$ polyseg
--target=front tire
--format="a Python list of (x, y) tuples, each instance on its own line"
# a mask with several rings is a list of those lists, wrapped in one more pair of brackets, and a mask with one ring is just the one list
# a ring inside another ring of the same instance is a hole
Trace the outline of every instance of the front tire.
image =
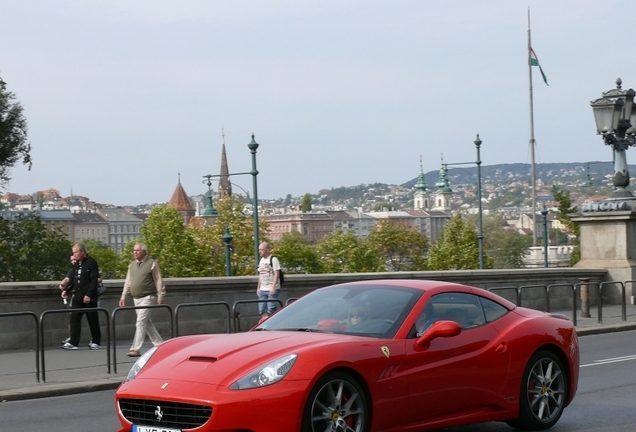
[(508, 422), (510, 426), (523, 430), (547, 430), (556, 424), (563, 412), (567, 398), (568, 380), (561, 361), (557, 356), (548, 351), (542, 350), (534, 354), (529, 361), (523, 376), (521, 386), (519, 415), (518, 419)]
[(304, 410), (302, 428), (302, 432), (368, 432), (370, 424), (370, 414), (368, 398), (364, 390), (355, 378), (343, 372), (332, 372), (321, 378), (311, 391)]

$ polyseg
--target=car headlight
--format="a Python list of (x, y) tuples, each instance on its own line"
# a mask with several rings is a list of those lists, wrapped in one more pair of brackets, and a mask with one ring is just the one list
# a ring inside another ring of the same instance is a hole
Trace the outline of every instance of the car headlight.
[(147, 351), (140, 357), (137, 360), (133, 365), (128, 374), (125, 381), (130, 381), (136, 377), (137, 375), (146, 364), (147, 362), (154, 353), (158, 347), (153, 347)]
[(230, 385), (230, 389), (234, 390), (243, 389), (248, 389), (261, 387), (273, 384), (283, 379), (293, 366), (297, 358), (297, 354), (291, 354), (275, 360), (252, 371), (242, 378)]

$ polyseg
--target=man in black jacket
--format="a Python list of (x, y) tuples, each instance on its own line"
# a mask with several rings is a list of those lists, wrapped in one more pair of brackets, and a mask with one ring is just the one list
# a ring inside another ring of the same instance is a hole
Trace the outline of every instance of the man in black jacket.
[[(71, 305), (72, 309), (87, 308), (96, 308), (98, 295), (97, 291), (99, 272), (97, 263), (92, 257), (88, 256), (84, 244), (78, 243), (73, 246), (73, 258), (75, 261), (71, 281), (73, 285), (74, 293)], [(62, 345), (62, 349), (73, 350), (77, 350), (80, 339), (81, 331), (81, 318), (85, 313), (87, 318), (91, 332), (92, 339), (89, 345), (89, 349), (100, 349), (101, 335), (98, 314), (97, 312), (79, 312), (71, 312), (70, 324), (71, 330), (71, 334), (70, 341)]]

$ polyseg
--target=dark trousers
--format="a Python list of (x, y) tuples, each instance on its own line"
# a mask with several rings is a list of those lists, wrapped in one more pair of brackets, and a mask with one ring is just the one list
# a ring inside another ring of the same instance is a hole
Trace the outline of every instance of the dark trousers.
[[(78, 311), (76, 312), (71, 312), (70, 323), (70, 329), (71, 333), (70, 338), (70, 343), (75, 346), (78, 346), (81, 334), (81, 318), (85, 313), (91, 332), (92, 342), (101, 346), (101, 333), (99, 323), (98, 312), (86, 312)], [(72, 308), (97, 308), (97, 302), (91, 302), (87, 304), (83, 303), (73, 303)]]

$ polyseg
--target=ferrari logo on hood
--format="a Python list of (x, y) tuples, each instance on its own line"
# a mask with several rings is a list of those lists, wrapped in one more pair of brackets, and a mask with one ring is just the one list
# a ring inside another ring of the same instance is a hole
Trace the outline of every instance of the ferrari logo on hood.
[(385, 357), (389, 358), (390, 356), (390, 352), (388, 347), (386, 346), (381, 346), (381, 350)]

